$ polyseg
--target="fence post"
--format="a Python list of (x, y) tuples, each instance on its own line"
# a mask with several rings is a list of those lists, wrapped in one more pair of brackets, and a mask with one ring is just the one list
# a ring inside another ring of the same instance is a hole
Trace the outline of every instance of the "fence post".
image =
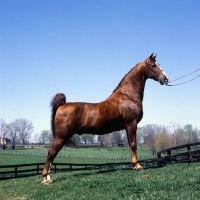
[(37, 164), (37, 176), (39, 173), (39, 164)]
[(168, 155), (167, 162), (171, 163), (171, 150), (167, 151), (167, 157)]
[(56, 163), (54, 163), (54, 173), (56, 173)]
[(16, 165), (14, 166), (15, 170), (15, 178), (17, 178), (17, 166)]
[(193, 159), (190, 149), (191, 151), (190, 145), (191, 144), (187, 145), (188, 159), (188, 161), (193, 161), (195, 159)]

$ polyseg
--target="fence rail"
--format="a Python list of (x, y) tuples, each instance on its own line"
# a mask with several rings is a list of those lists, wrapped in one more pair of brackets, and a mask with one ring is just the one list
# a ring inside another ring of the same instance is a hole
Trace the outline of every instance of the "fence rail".
[[(6, 165), (0, 166), (0, 179), (15, 178), (25, 176), (37, 175), (41, 174), (44, 166), (44, 163), (32, 163), (34, 164), (30, 164), (10, 165)], [(112, 170), (117, 166), (122, 166), (122, 165), (130, 167), (132, 163), (128, 162), (123, 162), (121, 163), (116, 163), (96, 164), (83, 164), (63, 163), (53, 163), (51, 167), (51, 172), (55, 173), (60, 172), (72, 171), (83, 170), (90, 170), (94, 169), (103, 170), (103, 169)]]
[[(166, 149), (157, 153), (158, 158), (154, 158), (141, 160), (138, 161), (144, 166), (142, 167), (157, 167), (164, 164), (182, 163), (199, 162), (200, 162), (200, 142), (196, 143), (190, 144), (188, 144), (175, 147), (168, 149)], [(44, 166), (44, 163), (34, 163), (32, 164), (9, 165), (6, 165), (0, 166), (0, 179), (15, 178), (19, 177), (24, 176), (36, 175), (41, 174), (42, 171)], [(92, 164), (84, 164), (62, 163), (53, 163), (51, 168), (54, 173), (67, 171), (82, 170), (89, 170), (93, 169), (104, 170), (104, 169), (109, 170), (114, 170), (116, 166), (124, 166), (127, 168), (133, 167), (132, 166), (130, 162), (119, 162), (117, 163)], [(100, 158), (97, 155), (96, 158)], [(106, 158), (108, 157), (104, 157), (102, 158)]]
[(175, 147), (169, 148), (161, 151), (157, 153), (158, 160), (158, 164), (169, 164), (176, 163), (193, 162), (200, 162), (200, 142), (196, 142), (198, 143), (193, 143), (182, 145)]
[[(84, 164), (64, 163), (53, 163), (51, 167), (51, 172), (55, 173), (60, 172), (72, 171), (85, 170), (100, 170), (98, 171), (105, 170), (113, 170), (118, 166), (123, 166), (126, 168), (132, 168), (132, 164), (129, 162), (121, 162), (117, 163), (113, 163), (93, 164)], [(44, 166), (44, 163), (34, 163), (30, 164), (10, 165), (6, 165), (0, 166), (0, 179), (4, 179), (21, 177), (41, 174)], [(146, 167), (153, 166), (157, 165), (157, 159), (155, 158), (153, 159), (143, 160), (139, 161)]]

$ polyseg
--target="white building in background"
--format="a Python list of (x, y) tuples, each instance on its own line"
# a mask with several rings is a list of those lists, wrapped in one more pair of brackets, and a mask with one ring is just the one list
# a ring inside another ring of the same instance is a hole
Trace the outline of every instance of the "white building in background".
[(0, 145), (6, 145), (11, 144), (11, 140), (7, 138), (0, 138)]
[(6, 139), (0, 138), (0, 144), (2, 145), (6, 145)]
[(98, 140), (99, 135), (94, 135), (93, 142), (94, 143), (99, 143)]

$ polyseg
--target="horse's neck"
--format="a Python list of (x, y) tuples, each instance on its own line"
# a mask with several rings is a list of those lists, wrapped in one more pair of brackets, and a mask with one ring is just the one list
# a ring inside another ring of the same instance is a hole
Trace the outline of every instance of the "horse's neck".
[(130, 98), (135, 99), (141, 102), (143, 101), (144, 91), (146, 79), (145, 74), (145, 69), (144, 64), (143, 66), (141, 62), (140, 64), (139, 64), (131, 70), (130, 71), (124, 78), (121, 82), (116, 89), (113, 94), (115, 93), (119, 93), (123, 95), (124, 94), (129, 96)]

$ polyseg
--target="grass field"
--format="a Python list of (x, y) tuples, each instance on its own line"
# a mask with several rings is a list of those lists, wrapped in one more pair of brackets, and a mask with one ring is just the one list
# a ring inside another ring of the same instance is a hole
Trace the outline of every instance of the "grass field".
[[(44, 164), (46, 160), (46, 156), (33, 156), (25, 155), (1, 154), (0, 152), (0, 165), (9, 165), (24, 164), (37, 163), (44, 162)], [(57, 156), (54, 161), (54, 162), (61, 163), (73, 163), (77, 164), (86, 163), (99, 163), (116, 162), (124, 162), (120, 160), (98, 159), (92, 159), (84, 158), (66, 157), (61, 157)], [(127, 162), (126, 159), (125, 162)]]
[[(9, 152), (5, 154), (4, 153), (0, 153), (0, 165), (21, 164), (33, 163), (40, 162), (45, 162), (48, 151), (48, 149), (34, 149), (31, 148), (27, 149), (19, 149), (13, 150), (9, 149), (2, 152)], [(58, 153), (63, 155), (64, 154), (74, 156), (94, 156), (115, 157), (128, 157), (128, 161), (129, 160), (130, 154), (130, 150), (127, 148), (110, 148), (112, 149), (101, 148), (98, 150), (91, 148), (76, 149), (68, 148), (64, 148)], [(117, 160), (101, 159), (78, 158), (74, 157), (61, 157), (57, 156), (54, 161), (54, 162), (75, 163), (96, 163), (117, 162), (122, 162)], [(142, 158), (151, 157), (151, 155), (145, 146), (138, 148), (138, 159)], [(23, 155), (27, 153), (28, 154), (34, 153), (35, 154), (44, 154), (44, 156), (28, 155)]]
[[(65, 148), (61, 150), (59, 154), (61, 155), (65, 154), (70, 155), (74, 155), (71, 157), (71, 156), (64, 157), (62, 156), (57, 156), (54, 161), (54, 163), (63, 163), (84, 164), (99, 164), (108, 163), (130, 161), (130, 150), (126, 148), (113, 148), (109, 149), (103, 148), (98, 149), (98, 150), (93, 148), (73, 149), (69, 148)], [(45, 163), (47, 155), (48, 149), (37, 149), (31, 148), (25, 149), (27, 148), (23, 149), (19, 149), (13, 150), (9, 149), (2, 151), (1, 150), (0, 157), (0, 165), (15, 165), (22, 164), (41, 163)], [(106, 157), (120, 157), (122, 156), (127, 156), (129, 160), (124, 160), (110, 159)], [(0, 168), (0, 172), (7, 171), (12, 171), (15, 169), (12, 167), (8, 168)], [(148, 151), (143, 147), (144, 148), (140, 148), (140, 153), (141, 151), (143, 155), (148, 155)], [(95, 156), (97, 157), (95, 158), (82, 158), (81, 156), (87, 156), (85, 155)], [(26, 166), (27, 167), (19, 168), (25, 170), (33, 168), (34, 167), (30, 167)], [(29, 155), (33, 153), (38, 155)], [(100, 156), (101, 156), (101, 159), (96, 158)], [(78, 156), (78, 157), (73, 157), (73, 156)], [(41, 155), (43, 156), (38, 156)]]
[[(68, 148), (64, 148), (58, 153), (61, 155), (78, 156), (95, 156), (114, 157), (130, 157), (130, 150), (129, 148), (121, 147), (113, 147), (113, 148), (106, 149), (108, 148), (98, 148), (100, 149), (94, 148), (84, 148), (80, 149)], [(23, 154), (28, 153), (43, 154), (47, 155), (48, 149), (38, 148), (39, 149), (33, 148), (26, 148), (24, 149), (17, 149), (13, 150), (9, 149), (4, 150), (9, 153), (21, 153)], [(139, 159), (143, 159), (149, 157), (151, 157), (151, 153), (148, 150), (146, 145), (138, 145), (138, 151), (137, 149), (138, 157)], [(1, 166), (1, 162), (0, 164)]]
[(143, 172), (138, 172), (128, 169), (122, 168), (118, 168), (114, 171), (104, 172), (100, 172), (97, 170), (72, 172), (52, 174), (52, 178), (54, 179), (54, 183), (50, 185), (44, 186), (41, 185), (41, 176), (37, 176), (0, 181), (0, 199), (9, 200), (15, 199), (34, 200), (80, 200), (84, 199), (91, 200), (134, 200), (132, 199), (141, 200), (183, 200), (200, 200), (200, 179), (199, 177), (200, 167), (198, 163), (189, 164), (170, 165), (160, 168), (148, 169)]
[[(156, 199), (169, 200), (167, 199), (178, 200), (186, 199), (195, 200), (200, 200), (200, 180), (199, 176), (200, 172), (200, 166), (199, 163), (189, 164), (170, 165), (161, 168), (147, 169), (143, 172), (136, 172), (129, 168), (116, 167), (114, 171), (96, 170), (71, 172), (52, 174), (54, 182), (53, 184), (46, 186), (40, 185), (42, 180), (41, 175), (24, 178), (10, 179), (0, 181), (0, 199), (10, 200), (14, 199), (35, 200), (66, 200), (77, 200), (84, 199), (91, 200), (95, 199), (108, 200), (130, 200), (134, 199), (142, 200), (147, 199), (152, 200)], [(102, 149), (98, 150), (90, 148), (80, 150), (68, 149), (61, 150), (60, 154), (66, 154), (66, 152), (72, 155), (89, 155), (112, 156), (130, 156), (130, 149), (122, 148)], [(9, 154), (0, 153), (0, 165), (33, 163), (40, 162), (45, 162), (47, 156), (41, 156)], [(122, 162), (118, 160), (95, 159), (68, 157), (63, 157), (57, 156), (54, 162), (69, 163), (95, 163)], [(15, 150), (19, 152), (47, 153), (48, 149), (25, 149), (23, 150)], [(138, 148), (138, 155), (148, 156), (150, 154), (144, 145), (142, 149)]]

